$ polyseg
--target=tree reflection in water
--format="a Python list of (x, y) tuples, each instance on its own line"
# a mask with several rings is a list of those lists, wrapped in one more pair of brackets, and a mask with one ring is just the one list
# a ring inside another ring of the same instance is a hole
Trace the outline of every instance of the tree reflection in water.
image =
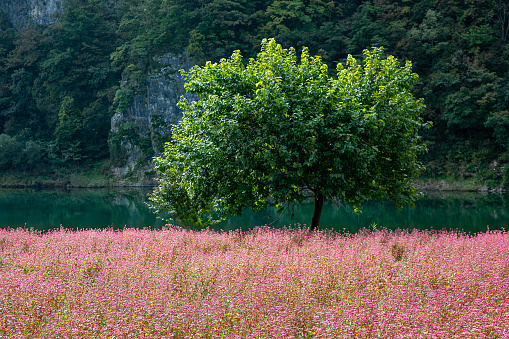
[[(82, 228), (107, 228), (121, 229), (125, 227), (149, 228), (160, 228), (166, 223), (151, 212), (148, 206), (147, 196), (151, 189), (84, 189), (62, 190), (0, 189), (0, 227), (23, 227), (46, 230), (62, 227), (71, 229)], [(329, 202), (325, 204), (320, 227), (340, 231), (355, 232), (364, 227), (375, 225), (391, 229), (402, 228), (433, 229), (459, 229), (468, 232), (485, 232), (488, 224), (492, 231), (509, 225), (509, 194), (484, 194), (472, 192), (427, 192), (423, 198), (416, 202), (415, 208), (405, 208), (397, 212), (389, 201), (370, 201), (361, 206), (362, 213), (356, 214), (352, 208), (340, 202)], [(240, 216), (233, 216), (214, 226), (216, 230), (248, 229), (262, 225), (269, 225), (273, 227), (294, 226), (309, 220), (313, 212), (313, 202), (290, 206), (279, 218), (274, 209), (255, 212), (247, 210)]]

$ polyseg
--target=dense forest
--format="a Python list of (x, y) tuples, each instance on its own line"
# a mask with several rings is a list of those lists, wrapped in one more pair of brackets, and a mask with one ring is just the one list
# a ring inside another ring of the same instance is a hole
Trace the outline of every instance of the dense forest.
[(422, 159), (427, 166), (425, 176), (432, 177), (476, 178), (490, 186), (509, 184), (509, 0), (503, 0), (240, 0), (67, 0), (56, 24), (49, 26), (31, 26), (20, 31), (14, 30), (6, 14), (0, 11), (0, 171), (50, 172), (56, 168), (90, 168), (100, 166), (107, 169), (109, 165), (110, 116), (117, 110), (125, 110), (135, 92), (143, 89), (145, 79), (150, 70), (158, 66), (153, 57), (167, 53), (185, 53), (196, 65), (230, 56), (238, 48), (246, 59), (258, 53), (262, 38), (273, 37), (285, 47), (307, 46), (312, 54), (320, 55), (333, 69), (350, 54), (360, 58), (363, 49), (383, 45), (386, 53), (413, 62), (414, 70), (420, 76), (414, 95), (424, 98), (427, 108), (423, 117), (434, 125), (422, 135), (430, 151)]

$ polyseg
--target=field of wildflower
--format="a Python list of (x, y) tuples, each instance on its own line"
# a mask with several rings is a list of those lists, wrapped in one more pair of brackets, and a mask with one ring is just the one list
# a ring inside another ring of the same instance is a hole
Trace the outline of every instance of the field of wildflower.
[(56, 231), (41, 233), (19, 229), (0, 230), (0, 338), (509, 338), (509, 231), (493, 231), (472, 235), (442, 231), (363, 231), (357, 234), (325, 232), (310, 233), (296, 229), (277, 230), (262, 228), (246, 232), (193, 231), (170, 227), (162, 230), (147, 229)]

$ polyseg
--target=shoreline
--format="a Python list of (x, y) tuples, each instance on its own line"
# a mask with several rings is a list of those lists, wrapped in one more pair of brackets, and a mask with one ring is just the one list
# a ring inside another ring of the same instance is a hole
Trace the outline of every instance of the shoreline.
[(425, 179), (418, 179), (414, 181), (415, 186), (422, 190), (428, 191), (441, 192), (470, 192), (493, 193), (505, 193), (509, 192), (509, 189), (504, 188), (500, 186), (494, 187), (489, 187), (485, 184), (471, 181), (465, 181), (455, 180), (451, 178), (440, 179), (432, 178), (427, 178)]
[[(137, 181), (132, 179), (121, 178), (117, 179), (110, 176), (89, 176), (85, 174), (74, 174), (67, 176), (52, 178), (37, 176), (18, 176), (10, 174), (0, 176), (0, 188), (7, 189), (17, 189), (30, 188), (34, 189), (55, 188), (67, 189), (74, 188), (110, 188), (133, 187), (156, 187), (158, 182), (154, 179), (148, 179)], [(425, 191), (440, 192), (471, 192), (494, 193), (507, 193), (509, 190), (501, 187), (489, 187), (484, 184), (471, 181), (461, 181), (450, 178), (443, 178), (439, 179), (433, 178), (428, 178), (424, 179), (418, 179), (414, 181), (415, 186), (420, 189)]]
[(9, 174), (0, 175), (0, 188), (8, 189), (27, 188), (37, 189), (44, 188), (59, 188), (63, 189), (78, 188), (104, 188), (127, 187), (153, 187), (157, 185), (156, 180), (145, 179), (143, 180), (135, 180), (132, 178), (115, 178), (111, 176), (101, 175), (92, 175), (85, 173), (77, 174), (49, 176), (24, 176)]

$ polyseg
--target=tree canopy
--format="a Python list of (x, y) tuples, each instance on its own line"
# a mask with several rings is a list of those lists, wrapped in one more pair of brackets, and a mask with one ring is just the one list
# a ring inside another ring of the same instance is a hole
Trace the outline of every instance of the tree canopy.
[(425, 105), (411, 94), (411, 88), (417, 77), (409, 60), (402, 68), (395, 57), (382, 58), (383, 48), (365, 50), (362, 65), (349, 55), (346, 65), (338, 64), (336, 77), (330, 76), (328, 68), (318, 56), (311, 56), (305, 46), (299, 60), (294, 48), (284, 49), (272, 39), (263, 39), (261, 52), (245, 66), (240, 51), (235, 51), (230, 58), (214, 63), (209, 62), (203, 67), (196, 66), (183, 74), (187, 82), (186, 89), (200, 98), (194, 101), (181, 100), (179, 104), (184, 112), (181, 124), (173, 128), (173, 142), (167, 143), (163, 157), (155, 158), (156, 170), (160, 175), (159, 184), (151, 197), (160, 212), (169, 212), (172, 218), (185, 223), (199, 224), (204, 222), (203, 216), (210, 212), (223, 216), (227, 214), (240, 214), (244, 208), (261, 209), (271, 205), (282, 207), (285, 203), (300, 202), (312, 196), (316, 204), (311, 226), (312, 231), (318, 227), (324, 198), (336, 198), (355, 206), (366, 200), (388, 198), (398, 207), (411, 204), (418, 196), (418, 191), (409, 181), (422, 171), (416, 156), (426, 150), (416, 132), (425, 125), (420, 117)]

